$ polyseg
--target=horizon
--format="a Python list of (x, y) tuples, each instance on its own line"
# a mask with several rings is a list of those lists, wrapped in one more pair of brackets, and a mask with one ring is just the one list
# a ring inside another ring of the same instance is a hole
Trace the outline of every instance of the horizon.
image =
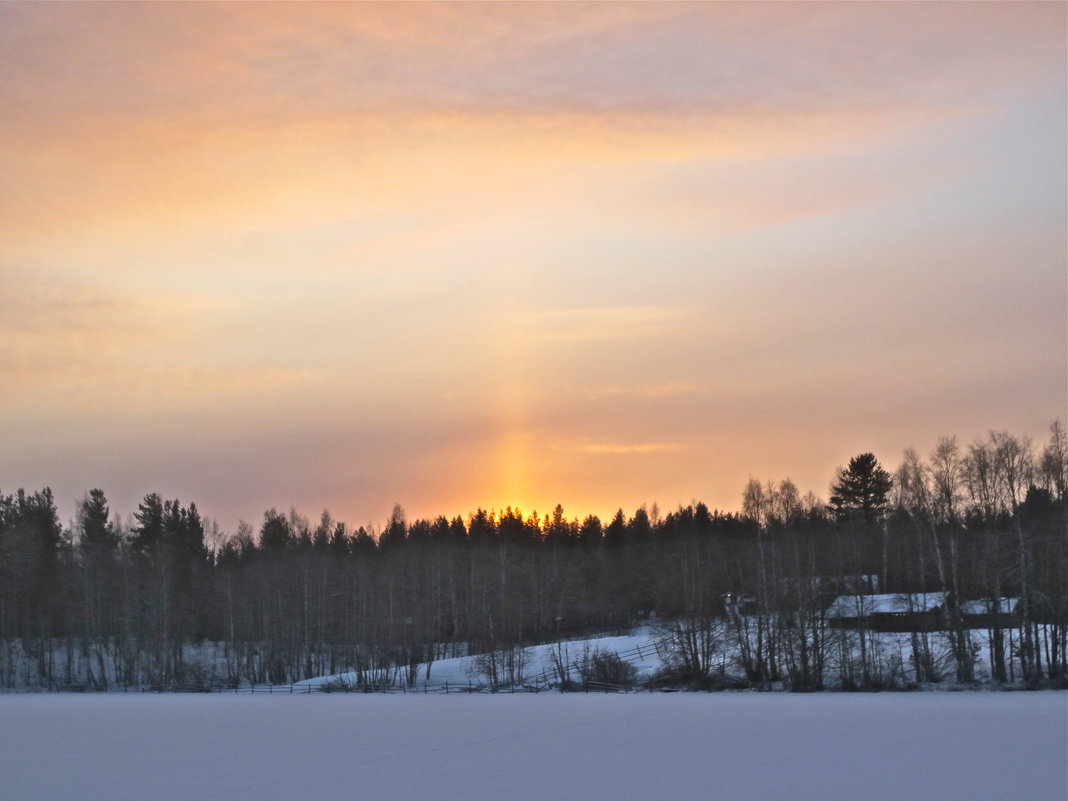
[(996, 429), (1043, 444), (1068, 405), (1068, 78), (1065, 4), (581, 4), (46, 5), (0, 3), (0, 215), (0, 370), (0, 491), (53, 489), (62, 519), (96, 486), (125, 520), (147, 492), (192, 503), (228, 533), (278, 507), (316, 518), (321, 509), (354, 527), (383, 522), (398, 503), (413, 520), (511, 507), (546, 515), (559, 503), (569, 518), (703, 502), (711, 509), (738, 510), (747, 480), (786, 480), (825, 499), (837, 468), (870, 451), (892, 472), (906, 447), (927, 454), (944, 435), (967, 445)]
[[(514, 513), (526, 520), (536, 518), (539, 526), (550, 519), (558, 505), (562, 508), (564, 520), (580, 523), (591, 515), (606, 524), (621, 512), (628, 522), (642, 509), (652, 517), (660, 519), (673, 512), (703, 504), (713, 515), (743, 515), (744, 485), (738, 492), (736, 506), (716, 506), (696, 497), (667, 506), (654, 499), (629, 509), (621, 505), (603, 510), (575, 512), (556, 502), (544, 508), (524, 508), (510, 503), (498, 507), (479, 503), (467, 510), (413, 514), (399, 501), (394, 503), (389, 514), (379, 519), (361, 522), (335, 517), (328, 507), (315, 510), (272, 504), (266, 506), (258, 516), (237, 519), (232, 526), (221, 526), (217, 517), (200, 507), (196, 498), (175, 497), (173, 493), (148, 490), (139, 495), (131, 510), (116, 510), (108, 497), (109, 518), (113, 524), (121, 525), (127, 534), (135, 523), (134, 514), (139, 503), (154, 492), (163, 501), (179, 501), (183, 505), (195, 504), (205, 526), (205, 536), (210, 535), (213, 524), (218, 526), (219, 539), (210, 545), (211, 550), (216, 551), (245, 524), (250, 526), (254, 540), (258, 539), (263, 519), (272, 512), (278, 512), (291, 519), (295, 515), (304, 520), (313, 531), (317, 520), (325, 514), (330, 516), (334, 524), (344, 523), (351, 537), (361, 529), (377, 539), (388, 524), (393, 513), (399, 508), (408, 526), (417, 521), (431, 522), (443, 518), (451, 522), (459, 517), (467, 527), (477, 512), (484, 512), (497, 521), (505, 513)], [(971, 444), (986, 444), (991, 434), (1004, 433), (1014, 437), (1030, 449), (1031, 455), (1037, 459), (1048, 442), (1025, 435), (991, 429), (987, 433), (987, 438), (975, 438), (965, 441), (955, 435), (949, 435), (964, 452)], [(59, 517), (71, 534), (75, 534), (78, 506), (93, 488), (102, 490), (107, 498), (107, 488), (91, 487), (69, 502), (70, 513)], [(806, 504), (810, 494), (818, 507), (829, 510), (829, 495), (812, 488), (797, 486), (798, 498)], [(877, 465), (888, 471), (895, 484), (898, 464), (882, 460), (876, 455)], [(760, 477), (750, 475), (748, 480), (755, 480), (764, 485), (793, 480), (789, 477)], [(0, 495), (24, 490), (28, 493), (53, 488), (46, 485), (38, 487), (0, 488)], [(828, 491), (846, 467), (845, 462), (832, 470), (826, 486)], [(1058, 418), (1050, 423), (1049, 435), (1056, 424), (1063, 431), (1064, 423)], [(916, 449), (921, 458), (930, 457), (934, 451), (933, 447), (929, 452)], [(57, 511), (63, 509), (62, 499), (56, 498)]]

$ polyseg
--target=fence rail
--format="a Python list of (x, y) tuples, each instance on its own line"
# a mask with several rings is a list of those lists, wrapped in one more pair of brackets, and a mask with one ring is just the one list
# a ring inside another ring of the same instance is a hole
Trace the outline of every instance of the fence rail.
[[(559, 666), (555, 665), (533, 676), (522, 679), (522, 683), (532, 683), (547, 689), (558, 686), (564, 681), (571, 681), (571, 671), (577, 671), (581, 674), (582, 670), (591, 666), (598, 653), (594, 651), (584, 658)], [(654, 656), (662, 660), (664, 656), (659, 640), (648, 644), (640, 644), (622, 651), (606, 651), (624, 662), (631, 664), (645, 660)], [(596, 682), (582, 682), (586, 685), (596, 684)], [(566, 675), (561, 675), (561, 671), (565, 671)], [(622, 685), (610, 685), (617, 688)], [(603, 648), (599, 653), (604, 653)]]

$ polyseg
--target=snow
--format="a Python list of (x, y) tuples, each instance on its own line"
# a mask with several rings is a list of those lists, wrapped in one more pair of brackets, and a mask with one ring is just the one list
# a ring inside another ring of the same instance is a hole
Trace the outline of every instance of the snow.
[[(625, 635), (596, 637), (527, 647), (528, 660), (520, 686), (536, 686), (542, 689), (559, 683), (554, 661), (557, 657), (570, 664), (570, 679), (579, 680), (578, 664), (595, 651), (614, 652), (634, 667), (639, 684), (653, 677), (664, 666), (658, 646), (669, 630), (655, 626), (642, 626)], [(907, 632), (868, 632), (865, 639), (869, 660), (883, 676), (901, 684), (912, 680), (913, 636)], [(417, 666), (415, 683), (408, 691), (444, 692), (445, 688), (488, 688), (488, 680), (478, 670), (476, 657), (457, 657), (432, 661), (428, 678), (426, 664)], [(838, 688), (844, 660), (856, 662), (861, 654), (858, 635), (847, 628), (827, 632), (825, 678), (827, 688)], [(211, 686), (223, 687), (228, 671), (225, 646), (219, 642), (186, 646), (185, 664), (197, 666), (202, 675), (214, 680)], [(732, 624), (721, 620), (715, 624), (717, 647), (713, 670), (739, 682), (745, 678), (739, 664), (739, 633)], [(17, 642), (0, 645), (12, 649), (0, 658), (15, 666), (13, 690), (26, 692), (39, 689), (36, 658), (22, 651)], [(950, 638), (942, 631), (924, 634), (942, 682), (932, 686), (942, 687), (954, 677)], [(88, 657), (76, 653), (74, 685), (86, 683), (84, 669), (103, 660), (110, 689), (122, 692), (115, 667), (107, 653), (99, 654), (91, 648)], [(976, 655), (975, 676), (981, 682), (991, 682), (991, 660), (987, 631), (973, 628), (968, 634)], [(355, 688), (358, 684), (356, 673), (341, 673), (306, 679), (293, 685), (298, 692), (335, 682)], [(388, 685), (399, 691), (406, 683), (404, 667), (396, 667), (367, 678)], [(1003, 631), (1009, 651), (1020, 638), (1020, 630), (1006, 627)], [(747, 619), (750, 636), (759, 629), (756, 618)], [(1019, 663), (1013, 665), (1012, 682), (1020, 682)], [(65, 655), (57, 646), (55, 662), (61, 665)], [(241, 691), (250, 692), (254, 689), (243, 681)], [(257, 684), (255, 691), (264, 693), (270, 688)], [(276, 690), (289, 693), (290, 685), (283, 685)], [(1042, 639), (1050, 633), (1040, 626)], [(463, 649), (459, 643), (453, 652)]]
[(710, 694), (324, 695), (0, 695), (0, 798), (129, 801), (161, 798), (272, 801), (351, 799), (465, 801), (484, 799), (759, 799), (763, 801), (894, 800), (976, 801), (1022, 797), (1034, 801), (1063, 801), (1068, 790), (1068, 694), (1055, 692), (957, 692), (801, 695), (747, 692)]
[[(534, 646), (527, 649), (529, 659), (521, 685), (557, 686), (558, 678), (553, 664), (554, 652), (572, 665), (571, 678), (578, 679), (576, 666), (584, 657), (598, 650), (617, 653), (635, 668), (638, 683), (651, 679), (664, 665), (657, 647), (665, 632), (646, 625), (624, 635), (599, 637)], [(452, 688), (488, 689), (486, 678), (478, 673), (475, 657), (457, 657), (432, 662), (428, 679), (425, 665), (419, 666), (417, 681), (409, 692), (443, 692), (446, 685)], [(898, 670), (901, 682), (912, 679), (910, 664), (913, 635), (907, 632), (869, 632), (867, 648), (873, 663), (886, 673)], [(929, 689), (962, 689), (951, 684), (953, 672), (948, 640), (942, 632), (927, 634), (943, 683), (927, 685)], [(744, 675), (735, 663), (738, 651), (735, 632), (725, 623), (721, 623), (718, 635), (721, 645), (716, 663), (727, 675), (742, 680)], [(991, 682), (989, 643), (984, 631), (975, 630), (968, 633), (976, 655), (975, 676), (980, 681)], [(294, 684), (297, 691), (336, 681), (351, 687), (357, 687), (356, 673), (343, 673), (309, 679)], [(827, 687), (834, 689), (841, 655), (837, 645), (832, 645), (827, 654)], [(847, 653), (854, 657), (859, 655), (859, 646), (854, 632), (844, 631), (834, 635), (845, 639)], [(932, 593), (923, 598), (914, 595), (915, 609), (925, 602), (938, 604), (943, 594)], [(399, 690), (404, 684), (403, 676), (398, 672), (393, 686)], [(1018, 630), (1005, 628), (1006, 638), (1019, 638)], [(846, 596), (851, 599), (877, 597), (893, 599), (899, 596)], [(288, 684), (281, 691), (289, 691)]]
[[(523, 675), (528, 679), (553, 673), (553, 653), (557, 652), (564, 661), (573, 665), (583, 660), (584, 656), (598, 650), (617, 653), (636, 668), (639, 676), (647, 677), (662, 666), (656, 645), (663, 635), (648, 627), (641, 627), (626, 635), (597, 637), (527, 647), (527, 664)], [(425, 665), (420, 666), (416, 689), (428, 685), (433, 688), (440, 688), (447, 683), (453, 687), (485, 686), (485, 679), (478, 674), (474, 657), (459, 657), (434, 661), (430, 667), (430, 677), (426, 677)], [(339, 681), (354, 687), (357, 682), (356, 673), (343, 673), (309, 679), (295, 684), (298, 688)]]

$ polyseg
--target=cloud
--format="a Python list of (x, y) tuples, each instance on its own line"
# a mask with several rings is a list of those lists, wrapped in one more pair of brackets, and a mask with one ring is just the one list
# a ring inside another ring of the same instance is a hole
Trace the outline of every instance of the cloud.
[(359, 4), (219, 4), (80, 7), (76, 4), (29, 6), (6, 3), (0, 41), (6, 107), (42, 110), (57, 99), (67, 108), (127, 109), (136, 104), (228, 115), (283, 108), (305, 112), (328, 106), (362, 110), (432, 102), (453, 107), (717, 110), (753, 102), (772, 108), (807, 108), (919, 97), (934, 106), (967, 91), (995, 92), (1006, 82), (1034, 82), (1043, 72), (1034, 65), (1043, 58), (1061, 60), (1065, 10), (1057, 4), (880, 5), (682, 4)]
[(690, 312), (683, 307), (641, 306), (619, 306), (621, 307), (548, 310), (520, 314), (519, 322), (527, 341), (549, 343), (570, 343), (654, 337), (683, 331)]
[(575, 442), (571, 443), (559, 443), (554, 447), (558, 450), (574, 453), (594, 455), (609, 455), (613, 456), (640, 455), (680, 451), (685, 448), (682, 444), (673, 442), (657, 443), (626, 443), (604, 442)]
[(72, 279), (55, 272), (10, 267), (0, 272), (0, 332), (6, 344), (5, 356), (15, 362), (70, 357), (99, 356), (128, 345), (140, 345), (173, 337), (175, 321), (207, 304), (196, 295), (175, 292), (139, 293), (101, 283)]
[[(800, 174), (783, 192), (765, 191), (768, 175), (708, 173), (707, 165), (742, 159), (767, 164), (777, 159), (868, 150), (894, 135), (986, 112), (1003, 104), (1006, 81), (1038, 87), (1063, 78), (1063, 6), (802, 7), (724, 4), (458, 5), (421, 4), (209, 5), (26, 6), (8, 3), (0, 30), (0, 108), (4, 108), (0, 137), (0, 212), (6, 223), (0, 239), (29, 251), (42, 237), (111, 235), (169, 241), (185, 235), (297, 223), (323, 218), (393, 224), (398, 216), (419, 229), (520, 204), (549, 203), (566, 213), (612, 207), (615, 194), (662, 221), (718, 220), (726, 227), (790, 219), (877, 198), (902, 181), (869, 172), (832, 182)], [(645, 165), (679, 165), (713, 181), (673, 176), (663, 184), (632, 171)], [(909, 176), (931, 174), (933, 164), (915, 164)]]
[[(195, 116), (121, 116), (44, 122), (40, 130), (0, 132), (0, 167), (8, 179), (0, 189), (0, 210), (7, 222), (0, 244), (33, 248), (42, 240), (95, 241), (108, 236), (165, 243), (207, 232), (249, 232), (265, 226), (287, 231), (307, 224), (347, 221), (387, 229), (439, 226), (524, 206), (547, 208), (571, 216), (609, 211), (620, 204), (612, 196), (621, 193), (635, 206), (635, 191), (646, 193), (642, 205), (658, 216), (675, 215), (703, 199), (742, 216), (752, 214), (754, 190), (738, 191), (738, 175), (719, 188), (702, 186), (699, 179), (658, 188), (641, 169), (659, 166), (668, 171), (754, 158), (761, 164), (789, 155), (831, 153), (843, 147), (871, 146), (874, 137), (928, 121), (930, 116), (901, 110), (783, 114), (726, 111), (712, 115), (663, 116), (649, 113), (448, 111), (422, 109), (361, 115), (282, 116), (269, 122), (237, 120), (206, 124)], [(797, 199), (808, 203), (818, 181)]]
[(191, 403), (218, 403), (222, 398), (285, 390), (317, 381), (315, 371), (272, 365), (220, 363), (198, 341), (211, 319), (222, 312), (218, 303), (205, 295), (172, 291), (138, 291), (70, 278), (54, 271), (7, 270), (0, 274), (0, 338), (6, 345), (0, 353), (0, 371), (5, 375), (5, 388), (0, 407), (9, 410), (62, 411), (73, 415), (87, 408), (160, 408)]
[(583, 393), (587, 398), (593, 400), (616, 397), (655, 400), (687, 396), (708, 394), (711, 390), (707, 386), (697, 383), (685, 381), (669, 381), (655, 384), (614, 385), (604, 386), (587, 389)]
[[(219, 503), (278, 504), (344, 497), (387, 514), (393, 500), (433, 503), (595, 503), (684, 500), (724, 487), (732, 508), (748, 474), (814, 476), (822, 487), (845, 438), (882, 437), (869, 449), (959, 417), (1012, 429), (1021, 409), (1064, 405), (1064, 323), (1064, 4), (102, 4), (0, 4), (0, 305), (4, 469), (77, 472), (76, 492), (123, 471), (127, 485), (144, 479), (137, 462), (153, 439), (159, 475), (197, 474)], [(90, 466), (69, 460), (91, 440), (99, 459)]]

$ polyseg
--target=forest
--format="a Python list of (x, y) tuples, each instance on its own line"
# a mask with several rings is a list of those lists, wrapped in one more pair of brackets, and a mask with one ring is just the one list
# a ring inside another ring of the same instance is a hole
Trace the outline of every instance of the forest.
[[(676, 657), (671, 668), (677, 684), (711, 688), (724, 680), (723, 661), (714, 657), (730, 648), (733, 685), (808, 690), (836, 687), (862, 689), (945, 680), (966, 683), (976, 680), (977, 637), (982, 637), (993, 682), (1065, 687), (1068, 676), (1068, 436), (1056, 421), (1045, 445), (999, 431), (966, 446), (946, 436), (926, 455), (908, 449), (892, 473), (866, 452), (830, 474), (828, 502), (801, 492), (790, 480), (750, 481), (742, 490), (740, 512), (721, 512), (697, 503), (663, 512), (654, 506), (610, 518), (569, 518), (559, 505), (550, 514), (478, 509), (465, 518), (408, 519), (399, 505), (379, 532), (350, 527), (324, 511), (316, 522), (295, 511), (267, 510), (257, 528), (246, 523), (228, 535), (203, 518), (195, 505), (149, 492), (126, 524), (112, 514), (102, 489), (86, 493), (69, 528), (63, 527), (50, 489), (0, 494), (0, 688), (92, 689), (280, 684), (349, 670), (362, 674), (391, 669), (412, 682), (437, 659), (454, 655), (506, 653), (527, 645), (647, 624), (659, 626)], [(827, 611), (839, 595), (944, 593), (936, 623), (911, 631), (908, 660), (890, 667), (872, 646), (871, 623), (859, 614), (844, 638)], [(223, 656), (209, 672), (189, 656), (207, 643)], [(978, 629), (965, 612), (981, 600), (990, 612)]]

